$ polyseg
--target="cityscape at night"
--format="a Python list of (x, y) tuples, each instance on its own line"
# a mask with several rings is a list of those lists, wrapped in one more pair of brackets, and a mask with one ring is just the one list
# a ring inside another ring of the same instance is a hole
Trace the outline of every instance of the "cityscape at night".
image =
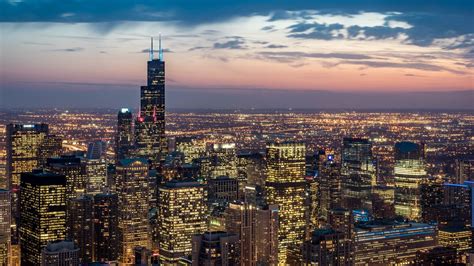
[(0, 266), (33, 265), (51, 266), (114, 265), (270, 266), (275, 265), (474, 265), (474, 1), (367, 1), (353, 2), (265, 1), (195, 1), (122, 1), (107, 4), (90, 1), (18, 1), (0, 1), (1, 52), (0, 57)]

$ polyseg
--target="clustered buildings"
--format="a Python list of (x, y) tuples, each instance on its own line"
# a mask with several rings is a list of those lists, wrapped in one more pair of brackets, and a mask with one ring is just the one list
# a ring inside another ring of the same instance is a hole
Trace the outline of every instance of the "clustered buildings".
[(93, 141), (86, 152), (63, 152), (61, 137), (50, 134), (47, 124), (8, 124), (6, 132), (7, 155), (6, 164), (7, 187), (0, 190), (0, 265), (73, 265), (99, 263), (130, 265), (430, 265), (466, 263), (471, 259), (474, 185), (473, 160), (456, 160), (457, 173), (453, 178), (430, 176), (423, 142), (399, 141), (393, 146), (393, 181), (387, 182), (380, 178), (380, 161), (374, 153), (372, 143), (368, 138), (346, 137), (340, 140), (340, 153), (329, 150), (309, 151), (307, 142), (279, 135), (268, 141), (264, 149), (242, 152), (236, 142), (225, 138), (211, 139), (190, 136), (178, 137), (171, 141), (165, 136), (165, 65), (160, 43), (159, 58), (154, 58), (152, 46), (148, 66), (147, 86), (141, 86), (140, 109), (135, 117), (127, 107), (119, 110), (114, 141), (114, 157), (107, 156), (106, 142)]

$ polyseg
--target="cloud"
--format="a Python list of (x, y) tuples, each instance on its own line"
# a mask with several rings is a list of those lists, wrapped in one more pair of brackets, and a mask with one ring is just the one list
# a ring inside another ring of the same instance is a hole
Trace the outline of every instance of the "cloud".
[(360, 38), (360, 36), (364, 36), (361, 38), (378, 39), (382, 39), (397, 38), (400, 34), (405, 32), (406, 30), (405, 28), (397, 27), (393, 28), (386, 26), (363, 27), (357, 26), (351, 26), (347, 28), (349, 38)]
[(336, 31), (345, 28), (342, 24), (337, 23), (331, 24), (307, 23), (299, 23), (289, 26), (288, 28), (291, 34), (288, 35), (288, 37), (298, 38), (311, 39), (329, 40), (343, 37), (342, 35), (337, 33)]
[(200, 50), (205, 49), (210, 47), (198, 46), (197, 46), (195, 47), (189, 48), (188, 51)]
[(228, 37), (233, 39), (223, 42), (217, 42), (213, 44), (213, 48), (216, 49), (244, 49), (248, 48), (243, 44), (245, 44), (245, 40), (242, 38), (238, 36)]
[[(161, 49), (163, 50), (163, 53), (173, 53), (173, 51), (172, 50), (168, 48)], [(150, 48), (146, 48), (148, 49), (144, 49), (139, 52), (140, 53), (150, 53)], [(159, 53), (159, 49), (153, 49), (154, 54), (155, 53)]]
[(286, 48), (289, 46), (283, 45), (274, 44), (270, 44), (264, 47), (267, 48), (272, 48), (270, 49), (277, 48)]
[(275, 26), (271, 25), (267, 26), (265, 26), (260, 29), (263, 31), (271, 31), (275, 30)]
[(49, 51), (60, 52), (79, 52), (84, 50), (84, 48), (79, 47), (75, 47), (73, 48), (69, 48), (55, 49)]
[(391, 62), (373, 61), (369, 61), (365, 60), (361, 61), (353, 61), (345, 60), (347, 61), (342, 61), (337, 64), (343, 64), (360, 65), (368, 67), (377, 68), (393, 68), (412, 69), (428, 71), (445, 71), (450, 72), (456, 74), (465, 74), (465, 72), (452, 69), (432, 64), (422, 63), (401, 63)]
[(336, 59), (360, 60), (372, 59), (373, 57), (361, 54), (345, 53), (311, 53), (292, 51), (287, 52), (263, 52), (257, 53), (265, 58), (283, 62), (287, 62), (295, 60), (303, 59), (308, 58), (315, 58)]

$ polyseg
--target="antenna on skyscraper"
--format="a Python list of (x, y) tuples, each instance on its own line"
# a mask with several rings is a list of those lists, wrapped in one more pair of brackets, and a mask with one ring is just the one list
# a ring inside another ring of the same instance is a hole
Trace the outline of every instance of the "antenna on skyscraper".
[(150, 57), (151, 62), (153, 59), (153, 37), (151, 37), (151, 42)]
[(161, 44), (161, 32), (159, 35), (159, 60), (162, 61), (163, 61), (163, 52)]

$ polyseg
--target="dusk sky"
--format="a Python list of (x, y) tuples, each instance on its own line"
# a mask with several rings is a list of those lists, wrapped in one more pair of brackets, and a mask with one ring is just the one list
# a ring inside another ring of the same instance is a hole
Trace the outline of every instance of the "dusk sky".
[(342, 0), (328, 1), (179, 1), (39, 1), (10, 0), (0, 2), (1, 40), (1, 82), (0, 107), (105, 107), (138, 106), (139, 86), (146, 83), (146, 61), (149, 57), (150, 36), (156, 37), (161, 33), (165, 50), (167, 93), (168, 107), (211, 108), (269, 108), (273, 107), (334, 108), (473, 108), (474, 96), (474, 1), (364, 1)]

